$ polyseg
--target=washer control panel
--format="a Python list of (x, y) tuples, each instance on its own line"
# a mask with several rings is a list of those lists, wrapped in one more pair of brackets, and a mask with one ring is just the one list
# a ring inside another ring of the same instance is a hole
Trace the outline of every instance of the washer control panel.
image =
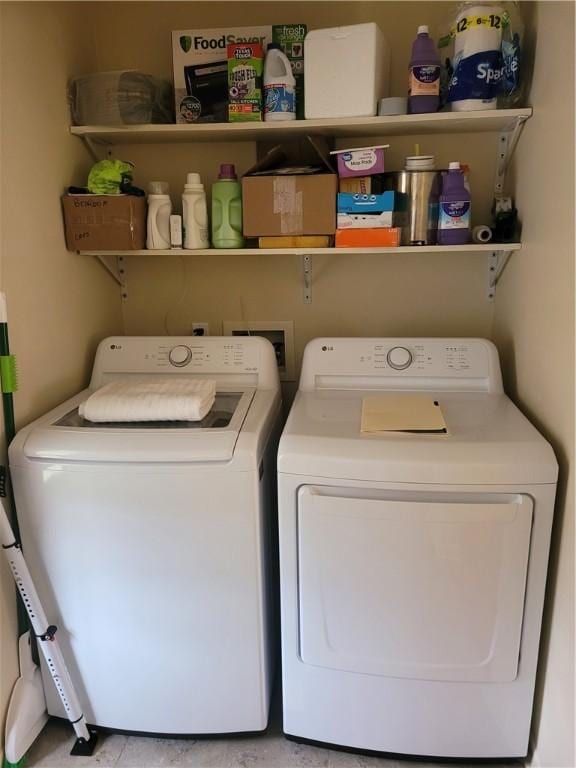
[(382, 381), (375, 388), (398, 388), (404, 385), (408, 388), (428, 389), (441, 388), (495, 390), (501, 389), (501, 377), (497, 351), (492, 343), (483, 339), (429, 339), (415, 338), (361, 339), (346, 338), (342, 339), (317, 339), (309, 343), (304, 354), (301, 382), (301, 389), (330, 388), (370, 388), (370, 383), (378, 378)]

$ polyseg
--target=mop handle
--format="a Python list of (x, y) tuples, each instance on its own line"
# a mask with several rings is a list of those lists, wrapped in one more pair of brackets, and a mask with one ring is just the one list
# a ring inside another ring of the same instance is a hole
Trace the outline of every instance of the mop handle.
[(79, 740), (89, 742), (91, 737), (59, 645), (56, 635), (57, 627), (49, 625), (21, 550), (14, 536), (2, 499), (0, 497), (0, 543), (5, 553), (16, 584), (26, 609), (35, 635), (61, 699), (67, 715)]

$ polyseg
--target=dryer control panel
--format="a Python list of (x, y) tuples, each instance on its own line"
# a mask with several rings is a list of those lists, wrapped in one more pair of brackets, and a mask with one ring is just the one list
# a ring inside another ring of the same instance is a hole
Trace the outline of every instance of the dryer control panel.
[(307, 345), (304, 356), (300, 386), (301, 390), (328, 389), (394, 389), (486, 391), (502, 392), (502, 383), (497, 350), (491, 342), (483, 339), (363, 338), (314, 339)]

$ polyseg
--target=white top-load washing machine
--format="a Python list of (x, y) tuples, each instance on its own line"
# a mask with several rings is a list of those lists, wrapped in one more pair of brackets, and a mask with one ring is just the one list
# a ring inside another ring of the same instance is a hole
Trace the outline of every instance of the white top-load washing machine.
[[(106, 339), (98, 347), (90, 387), (20, 431), (10, 448), (10, 464), (25, 554), (49, 619), (60, 627), (59, 640), (88, 723), (116, 730), (165, 734), (201, 734), (263, 730), (267, 726), (273, 667), (271, 556), (271, 527), (275, 531), (275, 458), (281, 426), (281, 401), (276, 359), (272, 345), (262, 338), (119, 337)], [(216, 403), (203, 421), (106, 424), (87, 423), (78, 415), (78, 407), (94, 389), (116, 379), (157, 375), (216, 379)], [(55, 689), (44, 668), (44, 680), (49, 714), (65, 716)]]
[[(497, 351), (490, 342), (479, 339), (317, 339), (305, 349), (300, 385), (279, 445), (279, 514), (284, 730), (289, 737), (362, 749), (426, 756), (476, 758), (525, 756), (527, 751), (558, 466), (550, 446), (503, 392)], [(449, 434), (361, 433), (362, 400), (376, 391), (430, 393), (441, 406)]]

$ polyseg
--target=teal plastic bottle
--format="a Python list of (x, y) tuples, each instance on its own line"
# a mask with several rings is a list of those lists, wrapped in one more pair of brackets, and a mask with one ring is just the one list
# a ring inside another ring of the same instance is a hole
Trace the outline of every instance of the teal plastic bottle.
[(212, 186), (212, 244), (214, 248), (225, 249), (243, 248), (244, 242), (242, 231), (242, 208), (241, 185), (237, 178), (234, 164), (221, 164), (218, 179)]

